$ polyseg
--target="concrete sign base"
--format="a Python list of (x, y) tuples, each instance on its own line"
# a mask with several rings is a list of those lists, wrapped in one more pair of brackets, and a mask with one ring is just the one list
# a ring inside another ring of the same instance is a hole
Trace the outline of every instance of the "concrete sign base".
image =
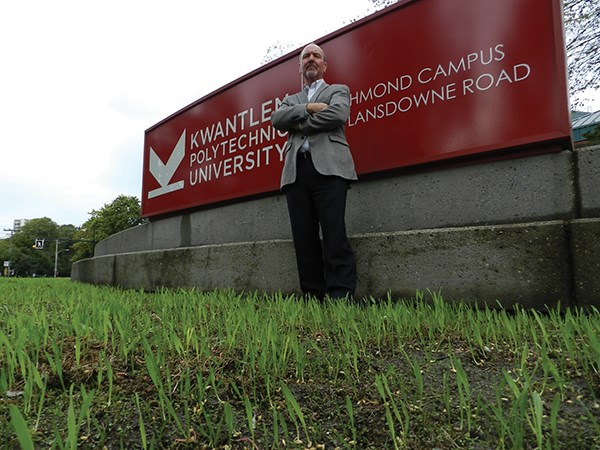
[[(589, 147), (572, 151), (558, 151), (525, 157), (432, 168), (415, 173), (404, 172), (359, 181), (350, 189), (347, 216), (348, 228), (356, 252), (359, 275), (358, 297), (375, 297), (414, 298), (416, 290), (441, 291), (444, 300), (507, 306), (517, 304), (541, 309), (558, 304), (600, 307), (600, 186), (593, 182), (600, 160), (600, 147)], [(298, 293), (297, 276), (285, 201), (281, 195), (274, 195), (157, 220), (112, 236), (96, 246), (95, 257), (73, 264), (72, 279), (76, 281), (150, 290), (165, 286), (208, 290), (233, 288), (242, 291)]]

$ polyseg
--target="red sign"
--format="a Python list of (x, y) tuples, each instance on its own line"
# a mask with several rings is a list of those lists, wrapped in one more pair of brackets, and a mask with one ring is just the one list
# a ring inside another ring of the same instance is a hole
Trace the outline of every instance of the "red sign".
[[(438, 160), (543, 142), (570, 143), (565, 61), (560, 0), (406, 0), (318, 40), (328, 57), (327, 82), (348, 84), (353, 103), (347, 125), (347, 134), (359, 175)], [(251, 73), (195, 102), (145, 132), (142, 214), (147, 217), (278, 190), (286, 137), (271, 126), (270, 117), (285, 95), (299, 91), (298, 50)]]

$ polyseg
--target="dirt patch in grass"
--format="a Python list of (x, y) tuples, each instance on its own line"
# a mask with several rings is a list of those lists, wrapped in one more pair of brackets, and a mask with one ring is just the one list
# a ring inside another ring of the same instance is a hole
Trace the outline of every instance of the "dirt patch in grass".
[[(46, 381), (44, 412), (38, 420), (30, 419), (34, 441), (42, 448), (67, 434), (63, 420), (69, 406), (68, 386), (82, 386), (95, 394), (89, 417), (83, 417), (79, 432), (78, 448), (141, 448), (141, 435), (145, 434), (147, 448), (220, 448), (224, 449), (289, 448), (350, 448), (371, 449), (394, 448), (426, 449), (443, 448), (535, 448), (537, 440), (531, 425), (531, 395), (520, 404), (515, 399), (514, 385), (524, 387), (524, 378), (537, 387), (545, 417), (550, 417), (555, 396), (560, 395), (560, 410), (551, 428), (547, 419), (542, 429), (546, 443), (552, 434), (559, 448), (588, 449), (600, 445), (598, 391), (600, 378), (597, 373), (590, 377), (574, 376), (558, 388), (551, 375), (545, 374), (533, 352), (525, 364), (527, 375), (516, 370), (514, 352), (507, 348), (494, 348), (475, 355), (468, 352), (466, 343), (455, 342), (453, 358), (445, 351), (424, 350), (415, 343), (406, 342), (401, 352), (391, 348), (373, 348), (359, 357), (357, 370), (332, 373), (323, 368), (298, 379), (292, 366), (287, 376), (269, 381), (270, 387), (262, 380), (244, 376), (240, 361), (223, 356), (216, 371), (210, 370), (199, 361), (171, 359), (168, 367), (175, 381), (168, 398), (181, 424), (187, 423), (190, 429), (182, 429), (161, 401), (143, 362), (113, 360), (114, 377), (110, 388), (106, 376), (98, 385), (99, 359), (89, 355), (76, 369), (74, 355), (64, 354), (62, 380), (48, 367), (40, 367)], [(177, 383), (213, 376), (212, 386), (185, 399), (180, 394)], [(5, 424), (0, 435), (9, 448), (18, 448), (17, 439)], [(467, 377), (470, 395), (460, 394), (458, 361)], [(288, 387), (302, 414), (301, 419), (281, 390), (282, 383)], [(8, 424), (7, 406), (19, 403), (19, 398), (2, 398), (0, 409)], [(230, 425), (226, 423), (223, 404), (231, 408)], [(383, 378), (387, 384), (384, 396), (377, 387)], [(80, 389), (75, 389), (75, 403), (81, 402)], [(338, 355), (326, 355), (322, 360), (335, 359)], [(507, 376), (515, 382), (512, 388)]]

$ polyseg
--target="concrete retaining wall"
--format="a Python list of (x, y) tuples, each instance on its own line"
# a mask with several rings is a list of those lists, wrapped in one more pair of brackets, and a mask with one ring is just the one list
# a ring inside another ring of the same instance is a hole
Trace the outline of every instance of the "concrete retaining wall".
[[(516, 303), (542, 308), (558, 303), (600, 306), (600, 282), (597, 278), (600, 261), (600, 148), (592, 147), (574, 151), (565, 151), (409, 173), (405, 172), (362, 180), (352, 186), (349, 195), (347, 215), (348, 228), (357, 256), (359, 283), (357, 295), (378, 297), (390, 292), (395, 296), (413, 297), (416, 289), (439, 291), (449, 300), (509, 305)], [(94, 258), (75, 263), (71, 277), (76, 281), (151, 289), (161, 286), (194, 287), (209, 290), (219, 288), (286, 293), (297, 292), (297, 278), (285, 198), (280, 194), (162, 219), (117, 234), (96, 245)]]

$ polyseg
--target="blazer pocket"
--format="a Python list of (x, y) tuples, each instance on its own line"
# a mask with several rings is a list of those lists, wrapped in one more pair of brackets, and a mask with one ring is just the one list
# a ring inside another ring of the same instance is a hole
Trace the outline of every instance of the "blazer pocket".
[(336, 135), (330, 135), (328, 136), (330, 141), (341, 144), (347, 146), (349, 146), (347, 140), (343, 137)]

